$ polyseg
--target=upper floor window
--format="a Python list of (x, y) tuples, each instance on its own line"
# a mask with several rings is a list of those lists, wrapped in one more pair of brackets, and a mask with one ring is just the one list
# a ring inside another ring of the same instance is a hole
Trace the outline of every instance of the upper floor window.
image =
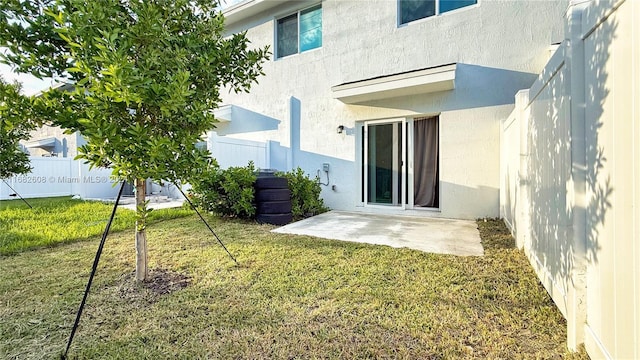
[(276, 33), (276, 57), (280, 58), (301, 52), (321, 47), (322, 45), (322, 9), (321, 5), (316, 5), (277, 20)]
[(399, 12), (400, 24), (405, 24), (410, 22), (439, 14), (464, 7), (476, 4), (478, 0), (399, 0)]

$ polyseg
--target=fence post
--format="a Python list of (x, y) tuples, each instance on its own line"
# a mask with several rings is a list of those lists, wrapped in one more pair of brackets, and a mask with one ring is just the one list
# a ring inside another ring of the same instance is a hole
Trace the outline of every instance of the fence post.
[(567, 303), (567, 343), (570, 350), (577, 351), (578, 346), (584, 342), (584, 327), (586, 323), (586, 209), (587, 205), (586, 194), (586, 168), (585, 105), (585, 59), (584, 42), (582, 38), (582, 15), (586, 6), (585, 2), (572, 1), (567, 12), (566, 27), (566, 35), (568, 44), (565, 61), (569, 72), (568, 81), (568, 90), (570, 98), (571, 164), (571, 175), (567, 196), (567, 203), (572, 205), (571, 210), (572, 222), (569, 227), (568, 239), (573, 250), (573, 263), (568, 284)]
[(214, 159), (218, 159), (218, 152), (217, 154), (218, 148), (218, 139), (219, 137), (215, 131), (209, 131), (208, 134), (207, 142), (208, 150), (210, 151), (211, 155)]
[(265, 167), (268, 169), (272, 169), (272, 163), (271, 158), (272, 154), (271, 153), (273, 145), (273, 141), (268, 139), (265, 143)]
[(516, 243), (520, 250), (524, 248), (526, 253), (530, 249), (529, 242), (531, 232), (530, 221), (531, 206), (530, 201), (529, 170), (529, 147), (528, 143), (529, 135), (529, 89), (519, 91), (516, 95), (515, 104), (518, 118), (520, 133), (519, 149), (520, 157), (520, 164), (517, 178), (515, 182), (518, 206), (515, 212), (515, 223), (517, 224)]
[(78, 195), (82, 197), (83, 193), (83, 189), (84, 185), (82, 175), (80, 168), (80, 160), (75, 160), (72, 158), (64, 158), (69, 160), (69, 173), (70, 179), (77, 179), (77, 182), (72, 181), (71, 186), (71, 195)]

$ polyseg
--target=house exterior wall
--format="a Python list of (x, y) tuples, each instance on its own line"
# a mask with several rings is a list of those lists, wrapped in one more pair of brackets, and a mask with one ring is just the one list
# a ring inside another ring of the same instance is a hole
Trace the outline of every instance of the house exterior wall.
[(640, 28), (634, 20), (640, 18), (640, 3), (633, 0), (601, 0), (586, 2), (574, 1), (566, 15), (566, 38), (531, 88), (518, 94), (515, 111), (503, 122), (501, 180), (501, 213), (527, 255), (541, 281), (567, 320), (569, 348), (575, 349), (583, 342), (592, 359), (640, 359), (640, 212), (640, 144)]
[(30, 156), (50, 156), (53, 154), (58, 157), (74, 157), (78, 154), (77, 150), (78, 146), (81, 146), (84, 142), (79, 133), (65, 134), (63, 128), (45, 125), (32, 131), (28, 140), (20, 142), (23, 146), (33, 141), (54, 137), (56, 139), (54, 148), (44, 148), (31, 147), (27, 149)]
[[(267, 61), (264, 68), (266, 74), (251, 90), (251, 94), (226, 94), (223, 102), (242, 107), (280, 121), (278, 127), (228, 136), (257, 141), (273, 140), (291, 149), (289, 166), (302, 168), (314, 176), (325, 162), (331, 164), (330, 185), (324, 188), (322, 195), (327, 205), (335, 209), (356, 210), (361, 208), (360, 151), (360, 127), (363, 121), (431, 115), (440, 115), (440, 159), (441, 203), (439, 212), (419, 212), (430, 215), (457, 218), (473, 218), (499, 215), (499, 158), (500, 120), (508, 116), (513, 107), (513, 97), (518, 90), (530, 86), (547, 60), (549, 45), (562, 39), (562, 17), (568, 1), (502, 1), (480, 0), (479, 4), (398, 27), (397, 1), (379, 0), (366, 2), (323, 0), (323, 44), (321, 48), (284, 58)], [(457, 63), (455, 90), (394, 98), (353, 105), (345, 104), (333, 98), (331, 87), (344, 83), (442, 65)], [(229, 25), (229, 32), (247, 30), (247, 36), (255, 46), (274, 45), (274, 20), (315, 2), (289, 1), (270, 11)], [(339, 124), (347, 129), (342, 135), (335, 132)]]

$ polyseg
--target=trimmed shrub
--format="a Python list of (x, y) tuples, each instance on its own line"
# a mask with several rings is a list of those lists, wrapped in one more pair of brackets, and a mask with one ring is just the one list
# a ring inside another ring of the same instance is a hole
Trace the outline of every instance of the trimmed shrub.
[[(195, 205), (208, 211), (224, 216), (251, 219), (255, 217), (256, 213), (254, 184), (257, 178), (253, 162), (249, 162), (247, 167), (231, 167), (225, 170), (221, 169), (213, 158), (208, 168), (202, 170), (197, 179), (193, 180), (190, 196)], [(318, 178), (309, 178), (302, 169), (298, 168), (290, 172), (276, 172), (276, 176), (287, 178), (289, 189), (291, 193), (292, 214), (294, 218), (298, 219), (315, 215), (328, 211), (320, 195), (321, 189)]]
[(275, 175), (285, 177), (288, 179), (289, 188), (291, 191), (292, 213), (295, 218), (302, 218), (320, 214), (329, 210), (324, 204), (323, 199), (320, 197), (321, 189), (318, 178), (310, 179), (300, 167), (292, 171), (284, 173), (280, 172)]
[(254, 163), (250, 161), (247, 167), (231, 167), (225, 170), (221, 169), (215, 160), (208, 169), (205, 169), (199, 179), (193, 181), (191, 193), (196, 205), (204, 209), (223, 216), (235, 217), (249, 219), (253, 218), (256, 210), (254, 204), (254, 190), (253, 185), (256, 179)]

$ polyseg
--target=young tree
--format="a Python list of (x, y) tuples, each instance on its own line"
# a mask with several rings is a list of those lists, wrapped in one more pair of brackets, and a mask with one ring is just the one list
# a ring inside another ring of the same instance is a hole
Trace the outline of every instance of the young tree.
[(21, 86), (17, 83), (12, 84), (5, 82), (0, 76), (0, 179), (6, 179), (18, 174), (24, 174), (31, 171), (30, 161), (27, 154), (20, 149), (18, 141), (28, 139), (30, 131), (34, 129), (36, 125), (32, 120), (30, 111), (31, 107), (30, 99), (21, 94)]
[(79, 149), (79, 156), (94, 166), (111, 167), (115, 176), (135, 183), (137, 211), (136, 236), (136, 278), (141, 281), (148, 277), (147, 261), (145, 180), (149, 178), (156, 181), (185, 181), (206, 164), (208, 153), (197, 149), (195, 145), (205, 132), (213, 128), (215, 121), (212, 112), (220, 101), (220, 89), (224, 87), (237, 92), (248, 91), (262, 71), (262, 63), (269, 57), (268, 48), (249, 49), (249, 42), (244, 33), (224, 37), (224, 20), (216, 1), (194, 0), (64, 0), (18, 1), (1, 0), (6, 11), (0, 12), (0, 44), (10, 49), (4, 60), (33, 75), (62, 77), (75, 85), (74, 92), (47, 92), (40, 99), (40, 115), (71, 131), (80, 131), (88, 143)]

